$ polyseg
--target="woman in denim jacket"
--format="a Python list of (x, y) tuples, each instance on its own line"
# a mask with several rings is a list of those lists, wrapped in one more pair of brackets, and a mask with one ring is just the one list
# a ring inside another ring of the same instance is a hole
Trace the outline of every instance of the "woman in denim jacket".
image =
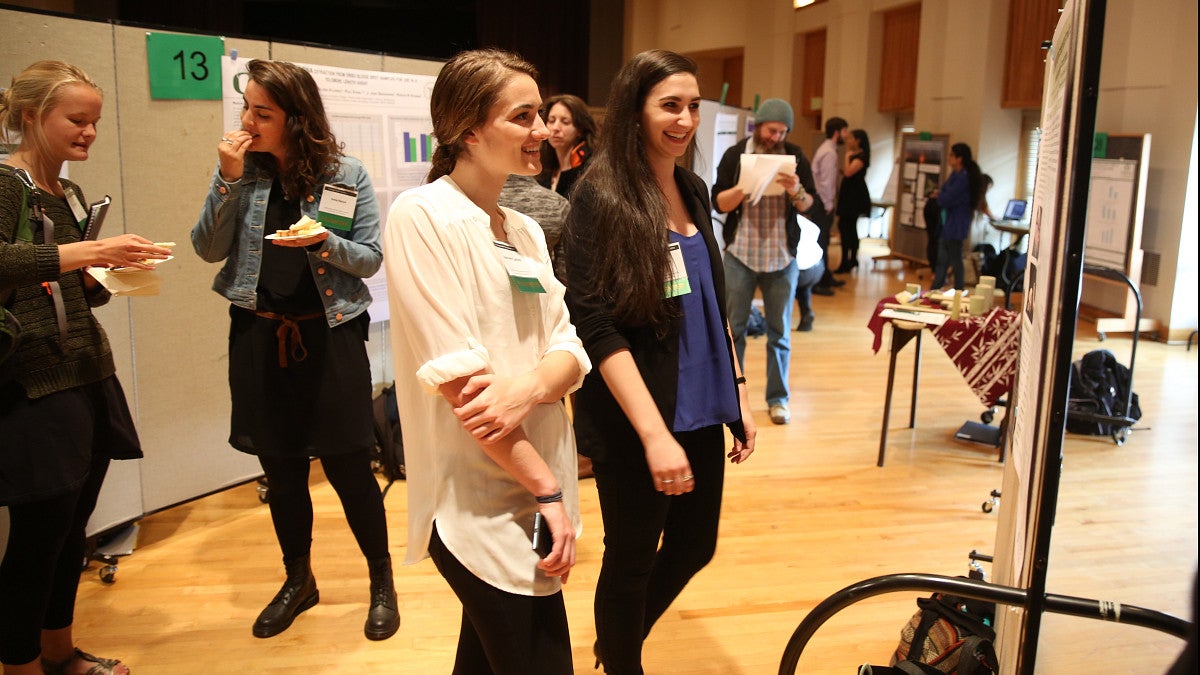
[[(399, 621), (382, 496), (369, 464), (373, 442), (370, 365), (364, 344), (368, 335), (370, 294), (362, 280), (378, 271), (382, 261), (378, 204), (369, 178), (359, 160), (344, 156), (329, 127), (317, 85), (307, 71), (288, 62), (249, 61), (240, 128), (226, 133), (218, 145), (219, 165), (191, 240), (198, 255), (208, 262), (226, 261), (212, 287), (231, 303), (229, 378), (232, 398), (231, 445), (237, 450), (258, 456), (271, 490), (269, 504), (286, 571), (286, 583), (254, 623), (253, 635), (267, 638), (286, 630), (298, 614), (318, 603), (319, 594), (310, 567), (313, 510), (308, 488), (310, 457), (320, 458), (325, 475), (337, 493), (354, 536), (369, 565), (372, 598), (364, 632), (368, 639), (383, 640), (397, 632)], [(316, 231), (288, 232), (304, 215), (322, 224)]]

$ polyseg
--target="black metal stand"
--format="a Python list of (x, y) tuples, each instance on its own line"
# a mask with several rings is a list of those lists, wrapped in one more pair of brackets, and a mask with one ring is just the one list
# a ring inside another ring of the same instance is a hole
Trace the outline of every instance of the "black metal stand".
[[(1024, 589), (990, 584), (972, 579), (926, 574), (907, 573), (881, 576), (859, 582), (845, 588), (824, 600), (811, 611), (795, 630), (785, 649), (779, 669), (779, 675), (792, 675), (796, 673), (802, 651), (818, 628), (839, 611), (866, 598), (887, 593), (908, 591), (939, 592), (1006, 605), (1029, 607), (1030, 593)], [(1043, 599), (1043, 611), (1153, 628), (1186, 640), (1191, 623), (1174, 616), (1149, 609), (1107, 601), (1052, 594), (1046, 594)]]

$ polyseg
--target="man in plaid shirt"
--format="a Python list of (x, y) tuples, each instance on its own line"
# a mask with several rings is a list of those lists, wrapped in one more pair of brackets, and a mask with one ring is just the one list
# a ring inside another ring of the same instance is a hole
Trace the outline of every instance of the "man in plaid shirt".
[[(767, 331), (767, 380), (765, 393), (771, 419), (776, 425), (790, 422), (788, 374), (790, 358), (791, 312), (798, 274), (795, 257), (800, 235), (798, 215), (821, 203), (816, 193), (810, 164), (800, 147), (784, 141), (794, 122), (792, 106), (782, 99), (767, 99), (756, 112), (754, 133), (726, 151), (719, 164), (712, 195), (715, 210), (726, 215), (723, 231), (726, 247), (724, 261), (727, 291), (727, 310), (739, 361), (744, 363), (746, 327), (755, 290), (761, 288)], [(796, 174), (780, 172), (775, 180), (784, 188), (784, 195), (763, 196), (757, 203), (750, 203), (745, 192), (738, 184), (742, 154), (787, 154), (796, 157)]]

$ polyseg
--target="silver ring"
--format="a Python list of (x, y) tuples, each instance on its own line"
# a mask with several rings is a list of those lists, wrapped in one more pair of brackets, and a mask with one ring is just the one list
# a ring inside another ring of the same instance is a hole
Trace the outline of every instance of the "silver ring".
[(662, 479), (660, 482), (663, 484), (672, 484), (675, 482), (674, 479)]
[(223, 137), (221, 140), (226, 143), (232, 145), (233, 141), (229, 138)]
[(685, 482), (691, 481), (694, 479), (694, 475), (689, 474), (682, 477), (682, 481)]

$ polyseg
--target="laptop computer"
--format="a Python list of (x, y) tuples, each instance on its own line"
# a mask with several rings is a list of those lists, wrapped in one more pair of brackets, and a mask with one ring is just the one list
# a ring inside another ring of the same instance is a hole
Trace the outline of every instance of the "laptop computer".
[(1007, 204), (1004, 212), (1002, 216), (997, 222), (1019, 223), (1024, 218), (1027, 207), (1027, 201), (1020, 199), (1010, 199)]

